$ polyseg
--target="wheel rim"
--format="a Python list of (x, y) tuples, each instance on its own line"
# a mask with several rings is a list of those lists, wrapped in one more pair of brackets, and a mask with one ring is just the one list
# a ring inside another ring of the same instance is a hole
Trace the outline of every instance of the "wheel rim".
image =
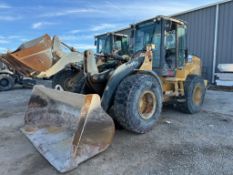
[(142, 93), (139, 99), (138, 108), (139, 113), (142, 118), (146, 120), (150, 119), (153, 115), (156, 109), (156, 97), (152, 91), (146, 91)]
[(197, 85), (197, 87), (196, 85), (193, 91), (193, 101), (196, 105), (200, 105), (202, 101), (202, 90), (201, 86)]
[(4, 78), (0, 80), (0, 85), (4, 87), (8, 86), (9, 85), (9, 81), (6, 79)]
[(72, 89), (72, 88), (74, 85), (74, 80), (72, 78), (68, 78), (64, 83), (66, 89), (70, 89), (68, 90)]
[(54, 89), (61, 91), (65, 91), (64, 90), (61, 85), (57, 84), (58, 85), (55, 85)]

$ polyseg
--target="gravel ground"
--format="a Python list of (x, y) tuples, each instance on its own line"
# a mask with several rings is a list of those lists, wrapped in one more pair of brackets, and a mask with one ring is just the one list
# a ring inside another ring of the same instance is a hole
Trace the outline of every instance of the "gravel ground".
[[(184, 174), (216, 174), (233, 175), (233, 92), (211, 91), (207, 91), (204, 108), (202, 112), (194, 115), (187, 115), (170, 108), (164, 108), (162, 115), (160, 120), (151, 132), (143, 135), (138, 135), (122, 130), (117, 130), (113, 143), (105, 152), (83, 163), (76, 169), (68, 173), (69, 175), (86, 174), (90, 175), (103, 174), (171, 174), (175, 174), (179, 175)], [(41, 174), (46, 175), (59, 174), (36, 150), (19, 130), (23, 125), (23, 118), (27, 103), (32, 90), (24, 89), (14, 89), (16, 90), (5, 92), (0, 92), (0, 175), (37, 175)]]

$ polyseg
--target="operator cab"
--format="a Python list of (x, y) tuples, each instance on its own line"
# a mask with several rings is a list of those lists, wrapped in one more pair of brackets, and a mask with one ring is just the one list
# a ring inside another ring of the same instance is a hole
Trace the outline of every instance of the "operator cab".
[(163, 76), (174, 77), (176, 74), (176, 69), (184, 67), (185, 60), (187, 56), (186, 26), (184, 22), (171, 18), (162, 16), (158, 16), (158, 17), (138, 23), (133, 26), (134, 36), (134, 54), (140, 50), (145, 52), (148, 45), (153, 45), (152, 50), (153, 55), (152, 62), (152, 68), (158, 75)]
[(106, 34), (100, 35), (95, 37), (96, 53), (103, 54), (111, 54), (116, 53), (119, 55), (124, 55), (128, 53), (128, 36), (123, 34), (115, 33), (108, 33)]
[(128, 54), (128, 42), (129, 38), (128, 35), (122, 34), (124, 33), (118, 33), (113, 32), (109, 33), (106, 33), (101, 35), (95, 36), (96, 53), (95, 56), (96, 61), (99, 72), (102, 72), (109, 69), (114, 69), (123, 63), (128, 61), (129, 56), (127, 56)]
[(86, 52), (85, 59), (85, 71), (88, 75), (87, 76), (87, 84), (89, 88), (90, 89), (95, 92), (101, 95), (106, 84), (108, 79), (109, 79), (116, 68), (122, 64), (128, 61), (125, 56), (128, 52), (128, 35), (126, 35), (118, 33), (107, 33), (105, 34), (96, 36), (95, 39), (96, 50), (95, 57), (88, 56), (88, 52)]

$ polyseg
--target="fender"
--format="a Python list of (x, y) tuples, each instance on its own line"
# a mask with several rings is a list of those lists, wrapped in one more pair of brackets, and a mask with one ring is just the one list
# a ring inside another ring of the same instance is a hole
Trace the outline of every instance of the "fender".
[(4, 70), (0, 70), (0, 74), (5, 74), (14, 75), (14, 73), (9, 70), (5, 69)]
[(161, 92), (163, 92), (163, 86), (162, 82), (160, 78), (157, 74), (156, 72), (149, 70), (138, 70), (140, 69), (134, 71), (136, 72), (133, 73), (137, 74), (135, 73), (140, 74), (145, 74), (150, 75), (156, 79), (159, 83), (160, 84)]
[(111, 106), (113, 97), (118, 86), (123, 79), (134, 72), (135, 72), (135, 70), (139, 69), (142, 64), (144, 61), (144, 57), (138, 57), (128, 62), (123, 64), (117, 68), (111, 76), (107, 84), (103, 94), (102, 96), (101, 103), (102, 108), (106, 111), (108, 111), (109, 107)]

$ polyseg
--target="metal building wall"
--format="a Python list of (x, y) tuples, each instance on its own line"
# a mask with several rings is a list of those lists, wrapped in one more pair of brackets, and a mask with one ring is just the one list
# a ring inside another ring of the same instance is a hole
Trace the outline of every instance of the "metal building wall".
[[(218, 72), (217, 65), (221, 63), (233, 63), (233, 1), (225, 1), (215, 5), (196, 10), (174, 16), (176, 18), (184, 20), (188, 23), (188, 46), (190, 53), (199, 56), (203, 61), (203, 69), (204, 77), (211, 81), (212, 79), (213, 72)], [(217, 31), (216, 53), (216, 57), (215, 68), (216, 69), (212, 70), (214, 61), (214, 52), (215, 30), (215, 22), (217, 25)], [(217, 5), (219, 10), (217, 15), (218, 17), (218, 22), (216, 19)]]
[(209, 80), (211, 80), (212, 74), (213, 54), (214, 44), (214, 40), (215, 18), (215, 12), (216, 8), (214, 5), (213, 7), (209, 7), (207, 8), (194, 11), (176, 16), (173, 17), (180, 19), (181, 19), (187, 22), (188, 28), (188, 44), (189, 54), (197, 55), (198, 56), (202, 59), (203, 63), (203, 76)]
[[(216, 63), (216, 67), (220, 63), (229, 63), (233, 64), (233, 1), (230, 2), (222, 4), (219, 5), (219, 14), (218, 37), (217, 50)], [(218, 72), (217, 68), (216, 68), (216, 72)]]

